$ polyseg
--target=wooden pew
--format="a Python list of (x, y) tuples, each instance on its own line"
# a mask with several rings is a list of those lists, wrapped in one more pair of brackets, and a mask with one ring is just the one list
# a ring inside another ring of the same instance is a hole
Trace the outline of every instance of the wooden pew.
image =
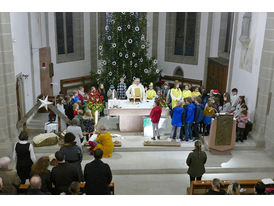
[[(19, 186), (19, 190), (23, 192), (23, 193), (28, 189), (30, 185), (28, 184), (22, 184)], [(114, 195), (114, 184), (113, 182), (109, 184), (110, 192), (111, 195)], [(82, 193), (83, 191), (85, 185), (86, 184), (82, 182), (81, 184), (80, 182), (80, 186)], [(52, 184), (52, 188), (55, 188), (55, 185)]]
[(83, 86), (84, 87), (86, 92), (90, 90), (91, 87), (94, 82), (94, 79), (91, 78), (91, 76), (84, 76), (80, 77), (72, 78), (68, 79), (64, 79), (60, 80), (60, 90), (61, 88), (60, 94), (68, 95), (67, 94), (68, 90), (72, 90), (76, 89), (76, 90), (81, 86)]
[[(236, 182), (240, 184), (241, 188), (245, 189), (245, 191), (241, 192), (241, 195), (253, 194), (254, 192), (254, 187), (256, 183), (262, 181), (258, 179), (259, 180), (222, 180), (223, 187), (222, 189), (226, 191), (230, 183)], [(206, 193), (211, 187), (212, 180), (202, 180), (200, 181), (192, 181), (192, 182), (191, 186), (187, 188), (187, 194), (190, 195), (202, 195)], [(274, 187), (274, 185), (266, 185), (267, 189), (268, 188)]]
[(183, 85), (188, 84), (190, 84), (194, 86), (198, 86), (201, 87), (202, 85), (202, 80), (191, 79), (177, 76), (170, 76), (166, 75), (162, 77), (161, 76), (161, 81), (170, 81), (175, 82), (173, 81), (177, 80), (183, 84)]

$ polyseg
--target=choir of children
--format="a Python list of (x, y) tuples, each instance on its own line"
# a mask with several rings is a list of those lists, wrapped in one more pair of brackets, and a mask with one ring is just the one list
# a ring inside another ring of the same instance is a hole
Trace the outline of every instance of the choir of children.
[[(247, 133), (246, 126), (248, 122), (248, 114), (244, 96), (238, 96), (238, 91), (236, 88), (232, 89), (231, 94), (227, 92), (222, 95), (218, 90), (211, 90), (209, 94), (207, 92), (204, 88), (193, 87), (189, 84), (186, 84), (183, 91), (181, 91), (179, 82), (176, 80), (174, 83), (174, 88), (170, 89), (168, 87), (168, 83), (164, 84), (161, 90), (157, 90), (165, 97), (168, 104), (170, 104), (172, 123), (171, 121), (172, 127), (170, 138), (179, 141), (199, 140), (201, 131), (202, 129), (205, 136), (209, 135), (210, 131), (210, 126), (213, 118), (215, 118), (216, 113), (233, 114), (235, 119), (237, 120), (237, 141), (240, 140), (241, 142), (246, 139)], [(153, 136), (152, 140), (155, 140), (155, 136)], [(154, 88), (150, 87), (150, 91)], [(169, 98), (171, 102), (168, 101)]]

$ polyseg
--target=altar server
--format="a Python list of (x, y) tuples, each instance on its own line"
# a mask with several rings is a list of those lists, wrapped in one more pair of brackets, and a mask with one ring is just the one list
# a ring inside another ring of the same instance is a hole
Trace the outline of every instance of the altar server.
[(140, 80), (141, 79), (137, 78), (134, 80), (134, 84), (131, 85), (126, 92), (127, 97), (128, 99), (133, 98), (138, 98), (138, 97), (142, 99), (146, 99), (146, 97), (145, 90), (143, 86), (140, 82)]
[(178, 80), (175, 80), (174, 84), (174, 88), (172, 88), (170, 94), (172, 101), (172, 110), (177, 104), (179, 100), (180, 102), (182, 95), (182, 93), (180, 87), (179, 89), (179, 84)]
[(156, 93), (154, 89), (153, 88), (153, 84), (152, 81), (149, 85), (149, 88), (146, 93), (147, 99), (152, 100), (156, 95)]

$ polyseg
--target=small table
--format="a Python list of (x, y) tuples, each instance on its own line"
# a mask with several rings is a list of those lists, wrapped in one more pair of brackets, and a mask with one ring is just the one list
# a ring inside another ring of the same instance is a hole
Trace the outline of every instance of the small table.
[[(149, 115), (154, 105), (154, 100), (145, 100), (139, 103), (137, 101), (135, 105), (128, 101), (130, 100), (109, 100), (108, 103), (108, 114), (111, 115), (115, 116), (119, 116), (119, 127), (121, 132), (142, 132), (144, 128), (143, 127), (143, 119), (144, 117)], [(162, 116), (168, 116), (169, 114), (169, 108), (163, 108), (162, 111)]]

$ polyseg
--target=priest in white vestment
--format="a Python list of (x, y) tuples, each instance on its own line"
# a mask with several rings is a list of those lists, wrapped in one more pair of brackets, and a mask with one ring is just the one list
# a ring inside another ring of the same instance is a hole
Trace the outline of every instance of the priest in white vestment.
[(140, 82), (140, 80), (141, 79), (137, 78), (134, 80), (134, 84), (131, 85), (126, 92), (127, 97), (128, 99), (132, 98), (136, 98), (145, 99), (146, 97), (145, 90), (143, 86)]

